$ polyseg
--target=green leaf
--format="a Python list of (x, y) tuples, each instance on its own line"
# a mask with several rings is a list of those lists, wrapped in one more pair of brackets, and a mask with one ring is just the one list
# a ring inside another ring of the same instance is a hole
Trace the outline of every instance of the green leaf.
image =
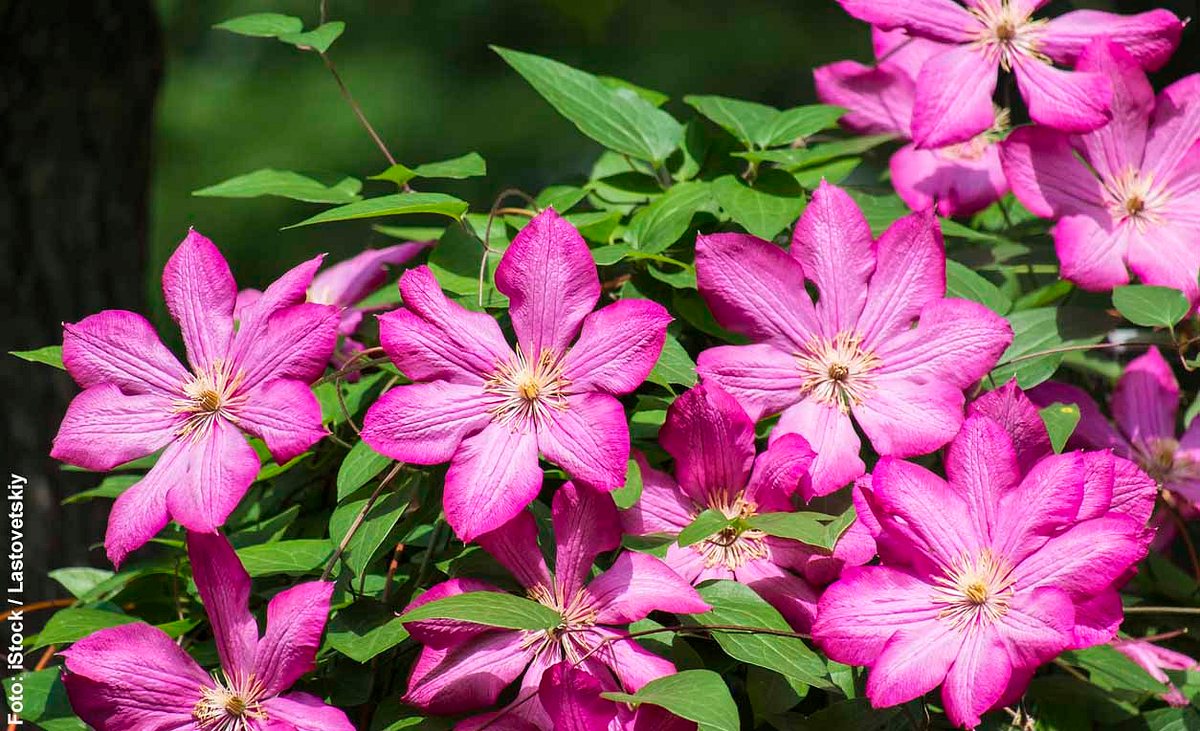
[(632, 251), (631, 247), (623, 244), (611, 244), (594, 248), (590, 250), (594, 261), (599, 266), (608, 266), (616, 263), (627, 257)]
[(696, 365), (689, 355), (673, 334), (668, 332), (659, 359), (646, 380), (668, 388), (672, 385), (678, 385), (690, 388), (697, 382)]
[(982, 304), (998, 314), (1006, 315), (1012, 306), (1012, 301), (1001, 292), (996, 286), (979, 274), (968, 267), (951, 259), (946, 259), (946, 296), (971, 300)]
[(383, 180), (392, 182), (401, 187), (413, 178), (439, 179), (463, 179), (486, 175), (486, 160), (475, 151), (459, 157), (420, 165), (413, 168), (398, 163), (393, 165), (381, 173), (370, 177), (371, 180)]
[(677, 120), (636, 94), (624, 93), (607, 85), (596, 76), (547, 58), (493, 46), (494, 50), (519, 73), (561, 114), (571, 121), (583, 133), (607, 148), (639, 159), (661, 163), (680, 145), (683, 135), (683, 127)]
[(645, 100), (655, 107), (660, 107), (670, 98), (666, 94), (640, 86), (616, 77), (602, 75), (597, 77), (602, 83), (620, 93), (633, 94)]
[(60, 677), (61, 667), (53, 667), (38, 671), (18, 673), (4, 678), (3, 682), (7, 698), (11, 699), (17, 696), (13, 686), (19, 682), (23, 706), (18, 715), (26, 722), (43, 731), (85, 731), (89, 728), (75, 716)]
[(319, 572), (333, 555), (333, 547), (327, 539), (298, 539), (251, 546), (238, 550), (237, 553), (247, 572), (253, 578), (277, 574), (302, 575)]
[(537, 602), (510, 594), (490, 591), (475, 591), (447, 597), (424, 604), (403, 614), (400, 619), (404, 623), (430, 619), (452, 619), (500, 628), (528, 630), (550, 630), (561, 624), (561, 617), (559, 613)]
[(1076, 404), (1069, 404), (1056, 402), (1038, 410), (1047, 429), (1054, 452), (1060, 454), (1079, 422), (1081, 416), (1079, 408)]
[(102, 583), (114, 577), (114, 572), (90, 567), (69, 567), (50, 571), (48, 575), (64, 587), (76, 598), (80, 598), (86, 595)]
[(63, 500), (63, 505), (85, 502), (98, 498), (105, 499), (115, 499), (131, 486), (142, 479), (143, 475), (113, 475), (106, 478), (97, 486), (69, 496)]
[[(819, 656), (798, 637), (781, 636), (743, 632), (724, 632), (714, 629), (711, 633), (725, 652), (736, 659), (775, 671), (806, 684), (823, 688), (832, 688), (826, 666)], [(710, 611), (689, 617), (702, 626), (724, 625), (759, 628), (789, 632), (794, 631), (780, 613), (749, 587), (733, 581), (717, 581), (701, 587), (699, 591), (702, 598), (713, 607)]]
[[(482, 242), (464, 225), (448, 226), (441, 238), (430, 253), (428, 265), (437, 278), (442, 288), (449, 292), (470, 298), (471, 307), (475, 307), (478, 300), (478, 281), (481, 261), (485, 254)], [(483, 304), (485, 308), (507, 307), (508, 299), (494, 288), (494, 273), (507, 242), (499, 234), (505, 226), (495, 225), (492, 230), (491, 250), (484, 275)]]
[(341, 21), (332, 21), (323, 24), (310, 31), (304, 32), (280, 34), (277, 40), (294, 45), (302, 50), (310, 48), (324, 54), (343, 33), (345, 29), (345, 23)]
[(536, 196), (535, 201), (538, 207), (542, 209), (552, 207), (560, 214), (564, 214), (585, 198), (588, 192), (585, 188), (575, 186), (553, 185), (544, 189)]
[(846, 139), (823, 143), (800, 148), (772, 150), (756, 150), (730, 153), (734, 156), (757, 162), (770, 162), (790, 170), (809, 167), (842, 157), (859, 155), (895, 138), (891, 135), (874, 135), (872, 136), (857, 136)]
[(1187, 707), (1177, 708), (1173, 707), (1152, 710), (1143, 714), (1141, 719), (1142, 723), (1138, 728), (1147, 731), (1200, 731), (1200, 714), (1194, 707)]
[(360, 441), (353, 446), (340, 465), (336, 478), (337, 498), (339, 502), (357, 490), (383, 471), (392, 462), (391, 458), (378, 454), (364, 441)]
[(1186, 317), (1191, 306), (1183, 292), (1168, 287), (1145, 285), (1131, 285), (1113, 288), (1112, 301), (1114, 306), (1126, 319), (1135, 324), (1148, 327), (1172, 327)]
[(738, 731), (740, 725), (737, 707), (722, 677), (711, 670), (694, 669), (686, 670), (650, 681), (635, 694), (616, 692), (604, 692), (601, 696), (613, 701), (635, 705), (645, 703), (661, 707), (680, 717), (698, 723), (698, 731)]
[(123, 614), (96, 609), (80, 608), (66, 608), (55, 613), (47, 622), (41, 633), (37, 635), (29, 649), (35, 649), (51, 645), (59, 645), (71, 643), (102, 629), (138, 622), (138, 618)]
[(714, 195), (721, 207), (733, 220), (755, 236), (769, 240), (795, 221), (803, 210), (805, 205), (804, 193), (795, 178), (779, 170), (762, 170), (752, 187), (735, 175), (726, 175), (715, 180), (712, 185)]
[(616, 506), (622, 510), (632, 507), (640, 499), (643, 488), (643, 480), (640, 467), (637, 461), (631, 457), (627, 463), (626, 479), (622, 487), (615, 490), (611, 493)]
[(764, 104), (711, 95), (686, 95), (683, 100), (701, 114), (723, 128), (748, 147), (763, 146), (760, 141), (765, 137), (763, 130), (770, 128), (780, 115), (779, 110)]
[(367, 662), (379, 654), (397, 645), (408, 637), (408, 632), (394, 612), (382, 603), (372, 599), (362, 599), (349, 606), (338, 611), (331, 620), (327, 634), (329, 645), (339, 652), (359, 663)]
[(730, 519), (719, 511), (711, 508), (703, 511), (687, 526), (677, 535), (677, 542), (680, 547), (685, 547), (699, 542), (717, 533), (727, 527), (730, 523)]
[[(350, 540), (341, 558), (356, 576), (362, 576), (389, 534), (399, 521), (410, 503), (412, 480), (401, 486), (390, 484), (386, 493), (380, 496), (366, 513)], [(368, 489), (363, 489), (357, 498), (341, 503), (332, 513), (329, 522), (330, 540), (340, 545), (370, 500)]]
[(238, 17), (224, 21), (212, 27), (241, 35), (257, 37), (277, 37), (287, 34), (300, 33), (303, 29), (303, 23), (300, 18), (276, 13), (258, 13)]
[(457, 219), (465, 213), (468, 207), (467, 203), (455, 197), (438, 193), (399, 193), (360, 201), (328, 210), (304, 220), (299, 223), (284, 227), (284, 230), (321, 223), (398, 215), (425, 213), (438, 214)]
[(1093, 310), (1068, 306), (1029, 309), (1012, 313), (1007, 317), (1014, 332), (1013, 342), (1001, 357), (999, 366), (989, 376), (992, 385), (998, 386), (1015, 377), (1021, 389), (1029, 389), (1050, 378), (1063, 360), (1062, 348), (1095, 343), (1101, 340), (1114, 323), (1104, 314)]
[(54, 345), (28, 351), (10, 351), (8, 354), (30, 362), (46, 364), (61, 370), (66, 370), (62, 360), (62, 346), (58, 345)]
[(274, 196), (307, 202), (324, 203), (349, 203), (359, 200), (358, 194), (361, 189), (361, 181), (347, 176), (329, 187), (309, 177), (290, 171), (265, 168), (233, 178), (195, 191), (191, 194), (200, 197), (249, 198), (264, 196)]
[(761, 147), (770, 147), (789, 144), (798, 139), (802, 139), (823, 130), (835, 127), (838, 121), (846, 112), (844, 108), (828, 105), (808, 105), (790, 109), (782, 112), (764, 128), (759, 131), (758, 142)]
[(1109, 645), (1100, 645), (1083, 650), (1063, 652), (1060, 657), (1065, 663), (1087, 670), (1091, 682), (1109, 690), (1117, 689), (1157, 695), (1167, 691), (1167, 687), (1152, 677), (1132, 660)]
[(696, 181), (676, 184), (651, 204), (637, 211), (632, 218), (626, 231), (625, 238), (635, 248), (648, 253), (660, 253), (678, 241), (687, 230), (694, 215), (701, 211), (714, 211), (716, 206), (711, 185), (706, 182)]

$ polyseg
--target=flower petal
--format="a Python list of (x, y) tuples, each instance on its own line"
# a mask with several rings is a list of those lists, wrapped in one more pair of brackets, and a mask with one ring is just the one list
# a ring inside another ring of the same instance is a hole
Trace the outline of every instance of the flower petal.
[(1167, 223), (1142, 231), (1129, 227), (1128, 248), (1128, 265), (1143, 283), (1169, 287), (1182, 291), (1194, 306), (1200, 299), (1200, 286), (1196, 283), (1200, 272), (1200, 248), (1195, 244), (1200, 237), (1200, 221), (1194, 227)]
[(661, 353), (666, 336), (666, 328), (672, 319), (663, 306), (650, 300), (625, 298), (586, 316), (583, 320), (578, 342), (569, 351), (565, 359), (563, 375), (570, 381), (570, 392), (577, 393), (595, 391), (617, 395), (629, 393), (639, 386), (654, 367)]
[(695, 505), (683, 492), (671, 476), (650, 466), (641, 452), (634, 451), (632, 455), (639, 465), (642, 481), (641, 497), (633, 506), (620, 512), (623, 532), (634, 535), (660, 534), (674, 536), (693, 521), (697, 509)]
[(809, 632), (816, 617), (819, 594), (806, 580), (765, 559), (750, 560), (735, 570), (736, 580), (749, 586), (780, 613), (797, 632)]
[(214, 418), (207, 432), (191, 437), (181, 457), (187, 463), (187, 478), (171, 486), (166, 498), (170, 516), (190, 531), (212, 532), (221, 526), (237, 506), (256, 476), (261, 466), (258, 455), (238, 429), (222, 418)]
[(867, 284), (875, 268), (876, 259), (871, 231), (858, 205), (841, 189), (822, 180), (796, 225), (792, 236), (791, 253), (802, 264), (805, 277), (815, 283), (820, 295), (815, 307), (818, 319), (824, 335), (829, 339), (856, 326), (867, 301)]
[(1003, 492), (996, 510), (993, 532), (993, 546), (997, 553), (1017, 562), (1040, 548), (1049, 536), (1054, 535), (1078, 517), (1084, 498), (1084, 486), (1087, 475), (1087, 465), (1080, 451), (1047, 457), (1037, 463), (1016, 488)]
[(592, 311), (600, 295), (600, 286), (596, 266), (586, 243), (573, 226), (549, 207), (530, 221), (513, 240), (501, 259), (495, 273), (495, 282), (498, 290), (510, 298), (509, 312), (521, 346), (528, 358), (536, 359), (545, 349), (561, 354), (575, 337), (585, 316)]
[(165, 264), (162, 283), (167, 307), (172, 317), (180, 326), (190, 362), (196, 369), (207, 370), (215, 361), (227, 357), (233, 333), (233, 313), (237, 295), (236, 285), (227, 262), (213, 242), (192, 229)]
[(703, 601), (694, 589), (658, 558), (640, 552), (626, 551), (618, 555), (611, 568), (603, 572), (585, 587), (595, 601), (598, 609), (596, 619), (597, 624), (624, 624), (638, 621), (644, 618), (652, 611), (661, 611), (679, 614), (694, 614), (708, 611), (712, 608)]
[(326, 704), (320, 698), (306, 693), (298, 692), (270, 698), (262, 703), (269, 719), (266, 731), (355, 731), (355, 727), (342, 710)]
[(547, 421), (537, 431), (537, 446), (547, 459), (561, 467), (577, 481), (604, 492), (611, 492), (624, 484), (630, 448), (627, 423), (623, 406), (611, 395), (593, 392), (568, 396), (566, 408), (560, 411), (550, 409)]
[(1058, 130), (1036, 126), (1022, 126), (1014, 131), (1000, 144), (1001, 164), (1014, 194), (1020, 202), (1041, 218), (1051, 218), (1075, 214), (1086, 214), (1098, 220), (1108, 220), (1108, 214), (1105, 208), (1105, 193), (1101, 182), (1075, 154), (1068, 136)]
[(189, 445), (183, 441), (176, 441), (166, 448), (153, 466), (142, 479), (125, 490), (115, 501), (109, 516), (105, 540), (106, 555), (115, 566), (119, 566), (128, 554), (146, 543), (165, 527), (170, 518), (167, 506), (167, 495), (175, 486), (188, 482)]
[(110, 382), (89, 387), (77, 395), (70, 404), (54, 439), (50, 455), (54, 459), (95, 471), (106, 471), (132, 460), (151, 454), (173, 440), (184, 419), (173, 411), (172, 401), (159, 393), (126, 395), (114, 384)]
[(1171, 439), (1175, 437), (1175, 424), (1180, 394), (1179, 386), (1171, 367), (1156, 347), (1150, 347), (1147, 352), (1131, 361), (1122, 373), (1112, 396), (1111, 406), (1114, 418), (1128, 439), (1136, 441), (1157, 438)]
[(307, 293), (315, 274), (323, 262), (324, 255), (320, 255), (296, 265), (273, 282), (257, 296), (245, 297), (235, 311), (235, 315), (239, 322), (237, 332), (234, 337), (234, 351), (242, 351), (262, 337), (272, 316), (283, 310), (305, 302), (307, 298)]
[(387, 266), (404, 264), (432, 245), (433, 241), (407, 242), (380, 249), (368, 249), (351, 258), (326, 268), (314, 277), (309, 288), (310, 301), (347, 308), (352, 306), (380, 288), (387, 279)]
[(989, 60), (985, 55), (971, 45), (959, 45), (931, 57), (923, 65), (916, 83), (916, 93), (911, 123), (913, 141), (921, 148), (937, 148), (968, 141), (992, 127), (996, 119), (992, 99), (997, 84), (998, 62)]
[(624, 639), (627, 633), (614, 631), (607, 628), (597, 628), (594, 633), (601, 641), (608, 640), (608, 644), (592, 657), (609, 667), (617, 677), (623, 689), (628, 692), (636, 692), (649, 682), (676, 672), (675, 666), (672, 662), (649, 651), (632, 639)]
[(1002, 697), (1012, 676), (1012, 665), (1005, 643), (996, 634), (989, 632), (963, 633), (963, 642), (946, 677), (942, 692), (946, 713), (952, 724), (965, 728), (976, 728), (979, 724), (981, 715), (993, 707)]
[(432, 714), (456, 714), (488, 707), (495, 703), (501, 691), (525, 671), (534, 653), (533, 648), (523, 647), (524, 639), (522, 633), (514, 631), (490, 632), (448, 651), (425, 648), (413, 669), (403, 701)]
[[(405, 622), (404, 627), (415, 641), (425, 646), (441, 649), (452, 647), (485, 633), (494, 631), (494, 628), (467, 621), (440, 618)], [(428, 603), (451, 596), (472, 592), (487, 591), (505, 593), (500, 589), (484, 581), (469, 578), (452, 578), (431, 587), (409, 603), (400, 614), (405, 614)], [(532, 556), (541, 557), (537, 544), (532, 543), (533, 553), (525, 556), (526, 563), (533, 563)], [(483, 538), (499, 532), (495, 531), (480, 538), (480, 543), (489, 553), (496, 554), (492, 547), (483, 542)], [(508, 567), (504, 560), (513, 558), (507, 555), (499, 560)], [(549, 585), (548, 575), (543, 585)], [(546, 573), (543, 561), (542, 574)]]
[(914, 80), (899, 69), (888, 67), (869, 67), (854, 61), (841, 61), (815, 68), (813, 74), (818, 98), (822, 103), (842, 106), (850, 111), (840, 119), (842, 125), (860, 134), (894, 134), (908, 138), (915, 91)]
[(1060, 263), (1061, 276), (1084, 289), (1095, 291), (1106, 291), (1129, 282), (1129, 277), (1124, 261), (1130, 246), (1130, 241), (1133, 228), (1123, 226), (1113, 230), (1108, 227), (1108, 222), (1083, 215), (1069, 215), (1059, 220), (1051, 229)]
[(538, 542), (538, 528), (533, 516), (529, 511), (522, 510), (516, 516), (495, 529), (478, 536), (477, 543), (507, 568), (524, 588), (529, 589), (539, 585), (551, 589), (553, 583)]
[(1144, 157), (1144, 174), (1160, 179), (1170, 176), (1200, 137), (1200, 74), (1192, 74), (1170, 84), (1158, 94)]
[(552, 501), (552, 522), (556, 544), (555, 579), (562, 596), (572, 597), (589, 579), (597, 555), (618, 548), (621, 542), (621, 527), (615, 504), (608, 494), (568, 481), (555, 494)]
[(799, 400), (803, 382), (795, 355), (769, 344), (754, 344), (741, 346), (718, 346), (702, 351), (697, 358), (697, 372), (703, 381), (715, 383), (736, 399), (752, 421), (756, 422), (765, 416), (779, 413)]
[(322, 374), (332, 355), (337, 342), (340, 313), (336, 307), (311, 303), (302, 303), (275, 311), (271, 314), (253, 339), (243, 335), (245, 331), (239, 330), (236, 339), (234, 361), (243, 374), (241, 389), (248, 390), (267, 379), (292, 379), (309, 384)]
[(1051, 442), (1046, 427), (1034, 402), (1018, 387), (1016, 380), (1012, 379), (1000, 387), (984, 394), (968, 405), (968, 417), (979, 415), (988, 417), (1000, 425), (1007, 433), (1015, 453), (1017, 467), (1021, 473), (1028, 471), (1037, 461), (1053, 453)]
[(754, 426), (734, 398), (715, 385), (703, 383), (680, 395), (670, 407), (659, 435), (660, 444), (675, 459), (675, 475), (681, 489), (696, 503), (708, 505), (711, 497), (723, 495), (731, 499), (743, 490), (751, 473), (755, 457)]
[(871, 482), (875, 501), (882, 510), (877, 516), (885, 532), (910, 544), (927, 557), (945, 567), (953, 566), (963, 556), (975, 555), (978, 548), (989, 543), (987, 535), (979, 533), (970, 517), (964, 497), (924, 467), (885, 456), (876, 465)]
[(604, 689), (599, 680), (590, 674), (573, 666), (568, 662), (562, 662), (552, 667), (543, 674), (538, 695), (540, 701), (554, 723), (554, 728), (566, 731), (594, 731), (607, 728), (616, 715), (617, 704), (600, 697)]
[(1110, 512), (1125, 514), (1130, 517), (1139, 525), (1145, 525), (1150, 519), (1156, 501), (1158, 490), (1157, 482), (1130, 460), (1113, 456), (1113, 490)]
[(1183, 24), (1170, 10), (1160, 9), (1129, 15), (1084, 9), (1069, 12), (1051, 19), (1038, 35), (1038, 49), (1060, 64), (1073, 66), (1091, 41), (1099, 37), (1107, 37), (1127, 51), (1147, 70), (1157, 70), (1172, 56), (1180, 41)]
[(849, 567), (839, 580), (830, 586), (821, 596), (815, 624), (812, 631), (814, 642), (834, 660), (852, 665), (871, 665), (875, 663), (887, 643), (897, 631), (904, 627), (921, 626), (936, 618), (939, 610), (930, 600), (931, 586), (904, 571), (885, 566)]
[(964, 397), (959, 387), (915, 374), (885, 374), (875, 378), (873, 391), (863, 403), (854, 405), (852, 409), (856, 421), (870, 440), (872, 446), (879, 454), (904, 457), (930, 453), (948, 442), (953, 438), (962, 422)]
[(1102, 178), (1111, 180), (1141, 168), (1150, 117), (1154, 107), (1154, 91), (1137, 61), (1128, 52), (1105, 37), (1101, 37), (1086, 47), (1081, 57), (1077, 69), (1104, 74), (1110, 81), (1113, 90), (1111, 110), (1112, 118), (1108, 124), (1080, 138), (1086, 158)]
[(1129, 454), (1129, 446), (1101, 411), (1099, 406), (1089, 393), (1075, 386), (1055, 381), (1048, 381), (1027, 392), (1030, 398), (1039, 408), (1055, 403), (1073, 404), (1079, 407), (1080, 419), (1067, 445), (1076, 448), (1105, 449), (1113, 449), (1120, 454)]
[(415, 464), (437, 464), (451, 459), (464, 439), (488, 426), (492, 419), (490, 412), (494, 402), (478, 385), (436, 381), (398, 386), (389, 390), (370, 406), (364, 418), (361, 436), (375, 450), (394, 459)]
[(934, 383), (948, 385), (960, 390), (967, 388), (987, 374), (995, 365), (1012, 339), (1012, 329), (1007, 321), (979, 303), (960, 299), (939, 299), (922, 309), (916, 328), (910, 328), (879, 344), (876, 354), (883, 362), (874, 373), (881, 375), (904, 377), (919, 383)]
[(866, 692), (873, 706), (878, 708), (894, 706), (918, 698), (942, 683), (961, 650), (963, 635), (954, 630), (950, 624), (934, 620), (920, 625), (901, 628), (889, 640), (868, 674)]
[(1070, 71), (1057, 68), (1041, 60), (1017, 53), (1013, 59), (1018, 88), (1027, 105), (1030, 116), (1037, 123), (1068, 133), (1085, 133), (1102, 127), (1110, 120), (1113, 91), (1111, 81), (1103, 73), (1084, 71)]
[(1074, 605), (1074, 625), (1070, 649), (1081, 649), (1109, 642), (1115, 639), (1124, 617), (1122, 601), (1119, 593), (1111, 587), (1094, 597)]
[(853, 17), (886, 30), (903, 28), (915, 36), (946, 42), (969, 42), (980, 27), (980, 22), (960, 5), (950, 0), (914, 0), (902, 3), (880, 2), (876, 0), (838, 0), (839, 4)]
[(1050, 660), (1069, 645), (1075, 621), (1075, 609), (1067, 593), (1058, 588), (1043, 586), (1033, 591), (1020, 591), (1015, 594), (1004, 617), (996, 625), (1000, 633), (1005, 637), (1015, 669), (1034, 667)]
[(1001, 497), (1019, 484), (1021, 477), (1016, 451), (1008, 434), (1000, 424), (989, 417), (980, 415), (968, 418), (948, 448), (945, 459), (945, 468), (948, 482), (966, 501), (968, 508), (967, 512), (979, 536), (992, 536)]
[(458, 537), (465, 542), (498, 527), (518, 514), (537, 496), (542, 484), (542, 473), (538, 463), (537, 440), (534, 434), (514, 431), (504, 424), (492, 423), (478, 433), (464, 439), (454, 455), (446, 475), (443, 500), (446, 518)]
[(979, 212), (1008, 193), (1009, 185), (1001, 166), (998, 144), (977, 138), (961, 145), (929, 150), (920, 149), (911, 144), (903, 146), (890, 158), (889, 167), (897, 193), (911, 209), (918, 210), (935, 207), (941, 216), (967, 216)]
[(1125, 515), (1110, 515), (1080, 523), (1053, 537), (1015, 567), (1013, 576), (1018, 585), (1025, 587), (1055, 587), (1064, 591), (1076, 601), (1089, 598), (1109, 586), (1129, 568), (1144, 556), (1146, 551), (1142, 536), (1142, 527)]
[(299, 455), (329, 434), (322, 423), (321, 407), (310, 387), (299, 381), (287, 379), (275, 379), (260, 385), (246, 395), (246, 402), (235, 410), (238, 425), (247, 432), (263, 439), (276, 462), (281, 465)]
[(65, 368), (80, 386), (85, 388), (104, 383), (113, 383), (129, 394), (156, 393), (177, 397), (181, 394), (183, 385), (190, 379), (190, 375), (159, 339), (149, 321), (136, 313), (120, 310), (105, 310), (73, 324), (64, 324), (62, 357)]
[(939, 225), (933, 211), (929, 209), (900, 218), (882, 234), (876, 245), (876, 268), (868, 286), (866, 304), (859, 319), (857, 332), (862, 338), (862, 347), (872, 351), (884, 340), (907, 330), (926, 306), (944, 297), (946, 284), (944, 245)]
[(228, 540), (222, 535), (188, 532), (187, 545), (193, 576), (211, 626), (225, 676), (236, 682), (245, 682), (254, 672), (255, 656), (259, 641), (258, 627), (249, 607), (251, 580)]
[(767, 450), (757, 456), (754, 462), (753, 471), (745, 491), (745, 497), (759, 506), (760, 510), (788, 509), (792, 494), (808, 491), (808, 472), (815, 459), (815, 454), (808, 442), (800, 434), (784, 434), (770, 443)]
[(299, 678), (315, 668), (315, 661), (329, 613), (334, 584), (327, 581), (312, 581), (296, 585), (274, 596), (268, 605), (266, 632), (259, 643), (254, 665), (254, 675), (262, 683), (267, 694), (276, 695), (291, 687)]
[(809, 468), (810, 478), (808, 492), (802, 491), (804, 499), (830, 494), (865, 473), (865, 466), (859, 455), (861, 443), (849, 416), (838, 409), (812, 399), (805, 399), (784, 411), (770, 437), (773, 441), (787, 434), (800, 434), (808, 443), (817, 456)]

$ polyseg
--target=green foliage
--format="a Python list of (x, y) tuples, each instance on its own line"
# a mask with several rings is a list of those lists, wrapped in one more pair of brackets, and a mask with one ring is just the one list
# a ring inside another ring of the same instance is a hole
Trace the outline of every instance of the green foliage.
[(697, 723), (699, 731), (737, 731), (739, 727), (737, 708), (726, 685), (719, 675), (709, 670), (685, 670), (678, 673), (653, 680), (633, 694), (615, 692), (603, 693), (604, 698), (633, 705), (645, 703), (662, 707), (676, 715)]
[(194, 191), (193, 195), (205, 197), (248, 198), (270, 195), (307, 202), (340, 204), (353, 202), (360, 199), (358, 194), (362, 186), (361, 181), (347, 176), (332, 185), (327, 186), (311, 178), (294, 172), (270, 169), (261, 169)]
[(1081, 414), (1078, 406), (1074, 404), (1054, 403), (1038, 410), (1046, 427), (1053, 449), (1057, 453), (1061, 453), (1066, 444), (1079, 422)]
[(9, 354), (26, 361), (48, 365), (56, 368), (62, 370), (64, 369), (62, 358), (62, 346), (55, 345), (28, 351), (10, 351)]
[(522, 630), (549, 630), (557, 626), (563, 619), (558, 613), (537, 602), (510, 594), (486, 591), (476, 591), (446, 597), (429, 602), (406, 612), (399, 618), (404, 623), (433, 619), (452, 619), (494, 627)]
[(367, 199), (325, 211), (286, 228), (292, 228), (330, 222), (401, 215), (433, 213), (456, 219), (463, 215), (468, 207), (467, 203), (451, 196), (438, 193), (401, 193)]
[(1132, 285), (1115, 288), (1112, 293), (1113, 305), (1126, 319), (1135, 324), (1150, 327), (1171, 327), (1178, 323), (1187, 315), (1190, 308), (1189, 302), (1182, 292), (1168, 287), (1144, 285)]

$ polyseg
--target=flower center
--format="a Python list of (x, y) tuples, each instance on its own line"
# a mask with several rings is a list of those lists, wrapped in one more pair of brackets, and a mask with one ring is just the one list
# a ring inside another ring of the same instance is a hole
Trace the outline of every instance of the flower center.
[(1129, 222), (1140, 231), (1145, 231), (1148, 226), (1162, 223), (1161, 210), (1167, 198), (1163, 193), (1154, 189), (1152, 176), (1142, 174), (1131, 166), (1114, 178), (1104, 182), (1108, 199), (1107, 206), (1112, 216), (1117, 223)]
[(1002, 139), (1007, 135), (1011, 125), (1011, 112), (1005, 107), (995, 107), (995, 120), (991, 128), (964, 142), (940, 148), (936, 151), (941, 157), (955, 161), (976, 161), (982, 158), (990, 146)]
[(264, 693), (264, 686), (252, 676), (243, 683), (229, 683), (214, 675), (214, 686), (201, 688), (201, 697), (194, 707), (192, 715), (200, 731), (252, 731), (259, 726), (255, 722), (267, 720), (268, 716), (260, 702)]
[(594, 651), (597, 643), (589, 641), (587, 630), (595, 625), (597, 610), (591, 595), (582, 587), (569, 599), (562, 597), (559, 591), (540, 584), (528, 590), (529, 598), (559, 613), (562, 622), (553, 629), (526, 632), (522, 644), (523, 648), (535, 647), (535, 654), (551, 652), (559, 659), (564, 659), (577, 663)]
[(1006, 0), (986, 0), (969, 9), (982, 26), (976, 33), (973, 43), (991, 61), (998, 61), (1005, 71), (1011, 71), (1013, 58), (1018, 55), (1028, 56), (1050, 64), (1050, 59), (1037, 50), (1037, 36), (1046, 20), (1032, 20), (1028, 13), (1023, 12)]
[(934, 603), (942, 607), (938, 618), (949, 620), (957, 629), (989, 624), (1003, 616), (1007, 611), (1013, 594), (1011, 573), (1013, 568), (1007, 561), (988, 550), (984, 550), (978, 556), (961, 558), (948, 568), (935, 581)]
[(216, 361), (208, 371), (199, 373), (183, 386), (181, 397), (173, 401), (173, 412), (189, 415), (177, 432), (181, 436), (202, 436), (211, 426), (214, 419), (220, 417), (236, 422), (235, 409), (244, 402), (244, 395), (237, 393), (245, 376), (242, 372), (233, 373), (222, 361)]
[(1136, 460), (1141, 468), (1163, 488), (1172, 483), (1181, 482), (1200, 481), (1200, 463), (1187, 454), (1179, 452), (1179, 442), (1174, 439), (1157, 437), (1148, 439), (1134, 439), (1133, 443)]
[(485, 383), (484, 391), (500, 397), (496, 405), (491, 408), (490, 413), (497, 422), (510, 425), (514, 430), (526, 430), (539, 427), (555, 409), (559, 411), (567, 408), (566, 390), (570, 381), (563, 375), (564, 359), (551, 349), (544, 349), (535, 361), (530, 362), (520, 350), (512, 362), (499, 365), (497, 369)]
[(815, 398), (848, 413), (852, 406), (862, 403), (866, 396), (873, 388), (870, 372), (881, 364), (881, 360), (872, 353), (863, 350), (860, 346), (861, 338), (853, 333), (842, 332), (831, 341), (819, 336), (806, 344), (802, 352), (796, 355), (802, 378), (801, 394), (810, 394)]
[(737, 498), (732, 501), (715, 496), (710, 497), (708, 504), (722, 513), (734, 523), (704, 540), (692, 545), (692, 549), (703, 556), (706, 568), (712, 568), (719, 565), (734, 570), (755, 559), (764, 558), (767, 554), (767, 547), (764, 539), (766, 534), (745, 524), (745, 520), (756, 513), (758, 505), (745, 499), (744, 495), (739, 494)]

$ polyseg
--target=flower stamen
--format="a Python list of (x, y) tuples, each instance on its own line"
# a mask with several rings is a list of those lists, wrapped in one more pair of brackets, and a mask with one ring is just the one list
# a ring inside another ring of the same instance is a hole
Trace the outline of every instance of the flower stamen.
[(877, 356), (860, 348), (861, 336), (844, 331), (831, 340), (818, 336), (807, 344), (802, 352), (796, 355), (802, 377), (801, 394), (808, 394), (847, 413), (852, 406), (860, 404), (874, 387), (869, 373), (883, 363)]
[(564, 359), (551, 349), (544, 349), (534, 363), (530, 363), (522, 351), (518, 351), (513, 361), (499, 364), (495, 372), (484, 384), (485, 392), (499, 396), (501, 400), (489, 410), (495, 421), (511, 426), (514, 431), (535, 429), (542, 425), (552, 410), (559, 411), (566, 409), (568, 404), (566, 393), (570, 381), (563, 374), (565, 366)]
[(192, 715), (200, 731), (252, 731), (258, 727), (257, 721), (267, 721), (268, 715), (260, 703), (266, 691), (261, 682), (251, 676), (243, 683), (223, 681), (219, 676), (213, 676), (213, 687), (201, 687), (201, 699), (194, 706)]
[(234, 372), (222, 361), (215, 361), (209, 370), (198, 373), (182, 387), (182, 397), (173, 401), (173, 412), (189, 415), (177, 431), (178, 435), (202, 437), (218, 417), (237, 423), (236, 409), (244, 400), (244, 396), (238, 393), (245, 375), (240, 371)]
[(994, 622), (1006, 614), (1013, 595), (1012, 567), (1006, 560), (989, 550), (984, 550), (975, 558), (964, 557), (959, 559), (934, 581), (936, 587), (933, 602), (942, 607), (938, 617), (949, 620), (954, 627), (961, 629)]

